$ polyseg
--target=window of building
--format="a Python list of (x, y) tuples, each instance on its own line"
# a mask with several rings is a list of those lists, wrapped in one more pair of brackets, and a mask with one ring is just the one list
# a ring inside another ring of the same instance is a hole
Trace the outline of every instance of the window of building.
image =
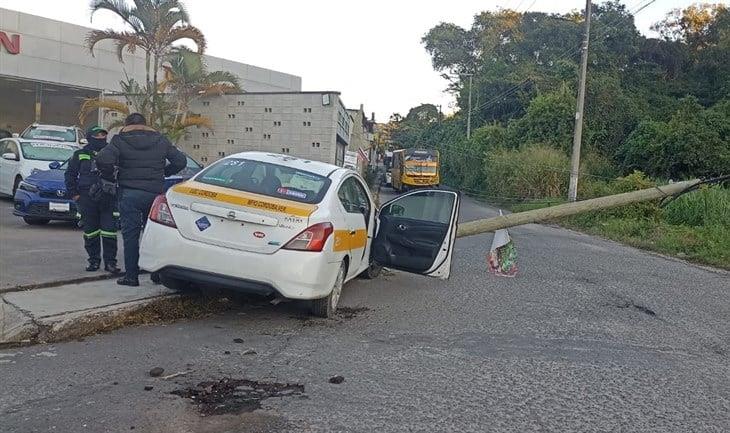
[(244, 106), (244, 101), (238, 101), (237, 104), (239, 106)]
[(202, 104), (204, 106), (208, 106), (210, 105), (210, 101), (203, 101)]
[(271, 139), (271, 135), (269, 134), (263, 134), (263, 138), (266, 139)]
[(219, 157), (225, 157), (225, 152), (221, 151), (219, 151), (218, 154)]
[(312, 142), (312, 147), (314, 147), (319, 148), (320, 146), (320, 142)]
[(245, 127), (245, 132), (253, 132), (253, 128), (251, 127)]
[(191, 147), (193, 147), (193, 149), (200, 149), (200, 145), (199, 144), (195, 144)]
[(235, 119), (236, 115), (234, 114), (228, 114), (228, 118), (231, 119)]
[(306, 126), (311, 126), (311, 121), (304, 121), (303, 124), (303, 126), (308, 127)]
[(201, 135), (206, 138), (209, 137), (209, 133), (207, 132), (202, 132)]
[(276, 126), (281, 126), (282, 124), (282, 122), (280, 121), (273, 121), (273, 125)]
[(268, 107), (266, 107), (265, 110), (265, 112), (270, 113), (272, 113), (272, 108)]
[(282, 148), (282, 153), (290, 153), (290, 148)]
[(310, 113), (312, 112), (312, 108), (307, 108), (309, 107), (305, 108), (304, 109), (304, 113)]
[(204, 156), (205, 157), (202, 157), (200, 158), (201, 162), (207, 162), (208, 160), (208, 158)]
[(235, 140), (233, 139), (227, 139), (226, 142), (228, 144), (235, 144)]

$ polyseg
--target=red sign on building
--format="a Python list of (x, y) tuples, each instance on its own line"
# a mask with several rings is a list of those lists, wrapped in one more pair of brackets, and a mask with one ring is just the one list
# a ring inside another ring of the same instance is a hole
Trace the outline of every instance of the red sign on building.
[(20, 35), (16, 34), (14, 35), (10, 35), (0, 30), (0, 45), (10, 54), (16, 55), (20, 53)]

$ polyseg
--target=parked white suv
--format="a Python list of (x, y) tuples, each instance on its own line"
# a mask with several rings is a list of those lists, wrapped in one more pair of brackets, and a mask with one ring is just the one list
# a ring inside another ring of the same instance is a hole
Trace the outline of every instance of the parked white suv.
[(73, 126), (64, 126), (34, 123), (26, 128), (20, 135), (20, 138), (31, 140), (38, 140), (60, 142), (75, 145), (82, 148), (86, 143), (84, 132), (79, 127)]

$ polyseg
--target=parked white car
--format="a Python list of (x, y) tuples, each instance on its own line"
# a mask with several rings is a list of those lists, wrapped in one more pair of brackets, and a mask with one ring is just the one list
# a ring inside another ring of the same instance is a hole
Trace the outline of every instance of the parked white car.
[(27, 127), (19, 136), (19, 138), (31, 140), (38, 140), (60, 142), (67, 144), (72, 144), (82, 148), (87, 143), (84, 132), (79, 128), (75, 126), (65, 126), (42, 124), (34, 123)]
[(31, 140), (18, 138), (8, 138), (0, 140), (0, 194), (14, 196), (16, 191), (22, 180), (30, 176), (33, 170), (48, 170), (51, 162), (63, 162), (70, 158), (77, 149), (77, 145), (50, 141)]
[(188, 181), (174, 186), (164, 195), (158, 196), (153, 206), (142, 238), (140, 264), (142, 269), (159, 273), (164, 285), (180, 290), (191, 283), (202, 286), (211, 285), (264, 295), (276, 294), (289, 299), (311, 300), (312, 313), (329, 318), (335, 313), (344, 283), (360, 275), (376, 277), (381, 266), (443, 279), (449, 277), (459, 206), (459, 195), (451, 191), (423, 189), (400, 196), (378, 210), (364, 180), (354, 171), (328, 164), (295, 158), (290, 156), (257, 152), (243, 152), (219, 160)]

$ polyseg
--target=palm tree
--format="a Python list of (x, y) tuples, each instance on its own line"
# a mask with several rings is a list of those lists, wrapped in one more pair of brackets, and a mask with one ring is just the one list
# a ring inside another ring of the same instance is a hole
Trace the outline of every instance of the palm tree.
[(199, 29), (189, 24), (189, 16), (183, 3), (178, 0), (133, 0), (133, 6), (129, 5), (126, 0), (92, 0), (90, 5), (92, 14), (102, 10), (110, 11), (120, 17), (128, 27), (125, 31), (117, 31), (112, 29), (91, 31), (87, 36), (86, 43), (93, 56), (95, 45), (104, 40), (111, 40), (115, 42), (118, 58), (123, 63), (123, 51), (134, 53), (137, 48), (145, 50), (146, 84), (145, 90), (151, 97), (150, 111), (145, 113), (152, 121), (163, 113), (155, 109), (159, 101), (158, 74), (161, 60), (170, 53), (174, 43), (187, 39), (195, 43), (198, 53), (202, 55), (207, 45), (203, 34)]
[[(121, 81), (120, 86), (123, 94), (106, 98), (102, 97), (85, 99), (81, 106), (79, 114), (79, 123), (83, 125), (88, 115), (102, 109), (108, 112), (115, 112), (121, 114), (122, 119), (133, 111), (143, 113), (149, 111), (150, 100), (140, 84), (133, 79), (127, 77), (126, 81)], [(207, 117), (186, 112), (187, 115), (181, 119), (176, 115), (173, 120), (159, 115), (151, 125), (164, 134), (175, 143), (184, 135), (187, 128), (196, 127), (212, 128), (212, 121)], [(172, 111), (175, 104), (163, 96), (158, 99), (156, 109), (161, 112)], [(123, 120), (121, 119), (106, 126), (111, 129), (123, 126)], [(120, 96), (124, 97), (124, 101), (120, 100)]]
[(207, 67), (199, 54), (183, 47), (174, 48), (163, 64), (164, 78), (160, 85), (161, 92), (168, 91), (176, 97), (177, 103), (175, 118), (176, 123), (179, 115), (183, 121), (187, 118), (190, 105), (195, 99), (206, 96), (217, 95), (241, 91), (238, 75), (225, 71), (208, 72)]

